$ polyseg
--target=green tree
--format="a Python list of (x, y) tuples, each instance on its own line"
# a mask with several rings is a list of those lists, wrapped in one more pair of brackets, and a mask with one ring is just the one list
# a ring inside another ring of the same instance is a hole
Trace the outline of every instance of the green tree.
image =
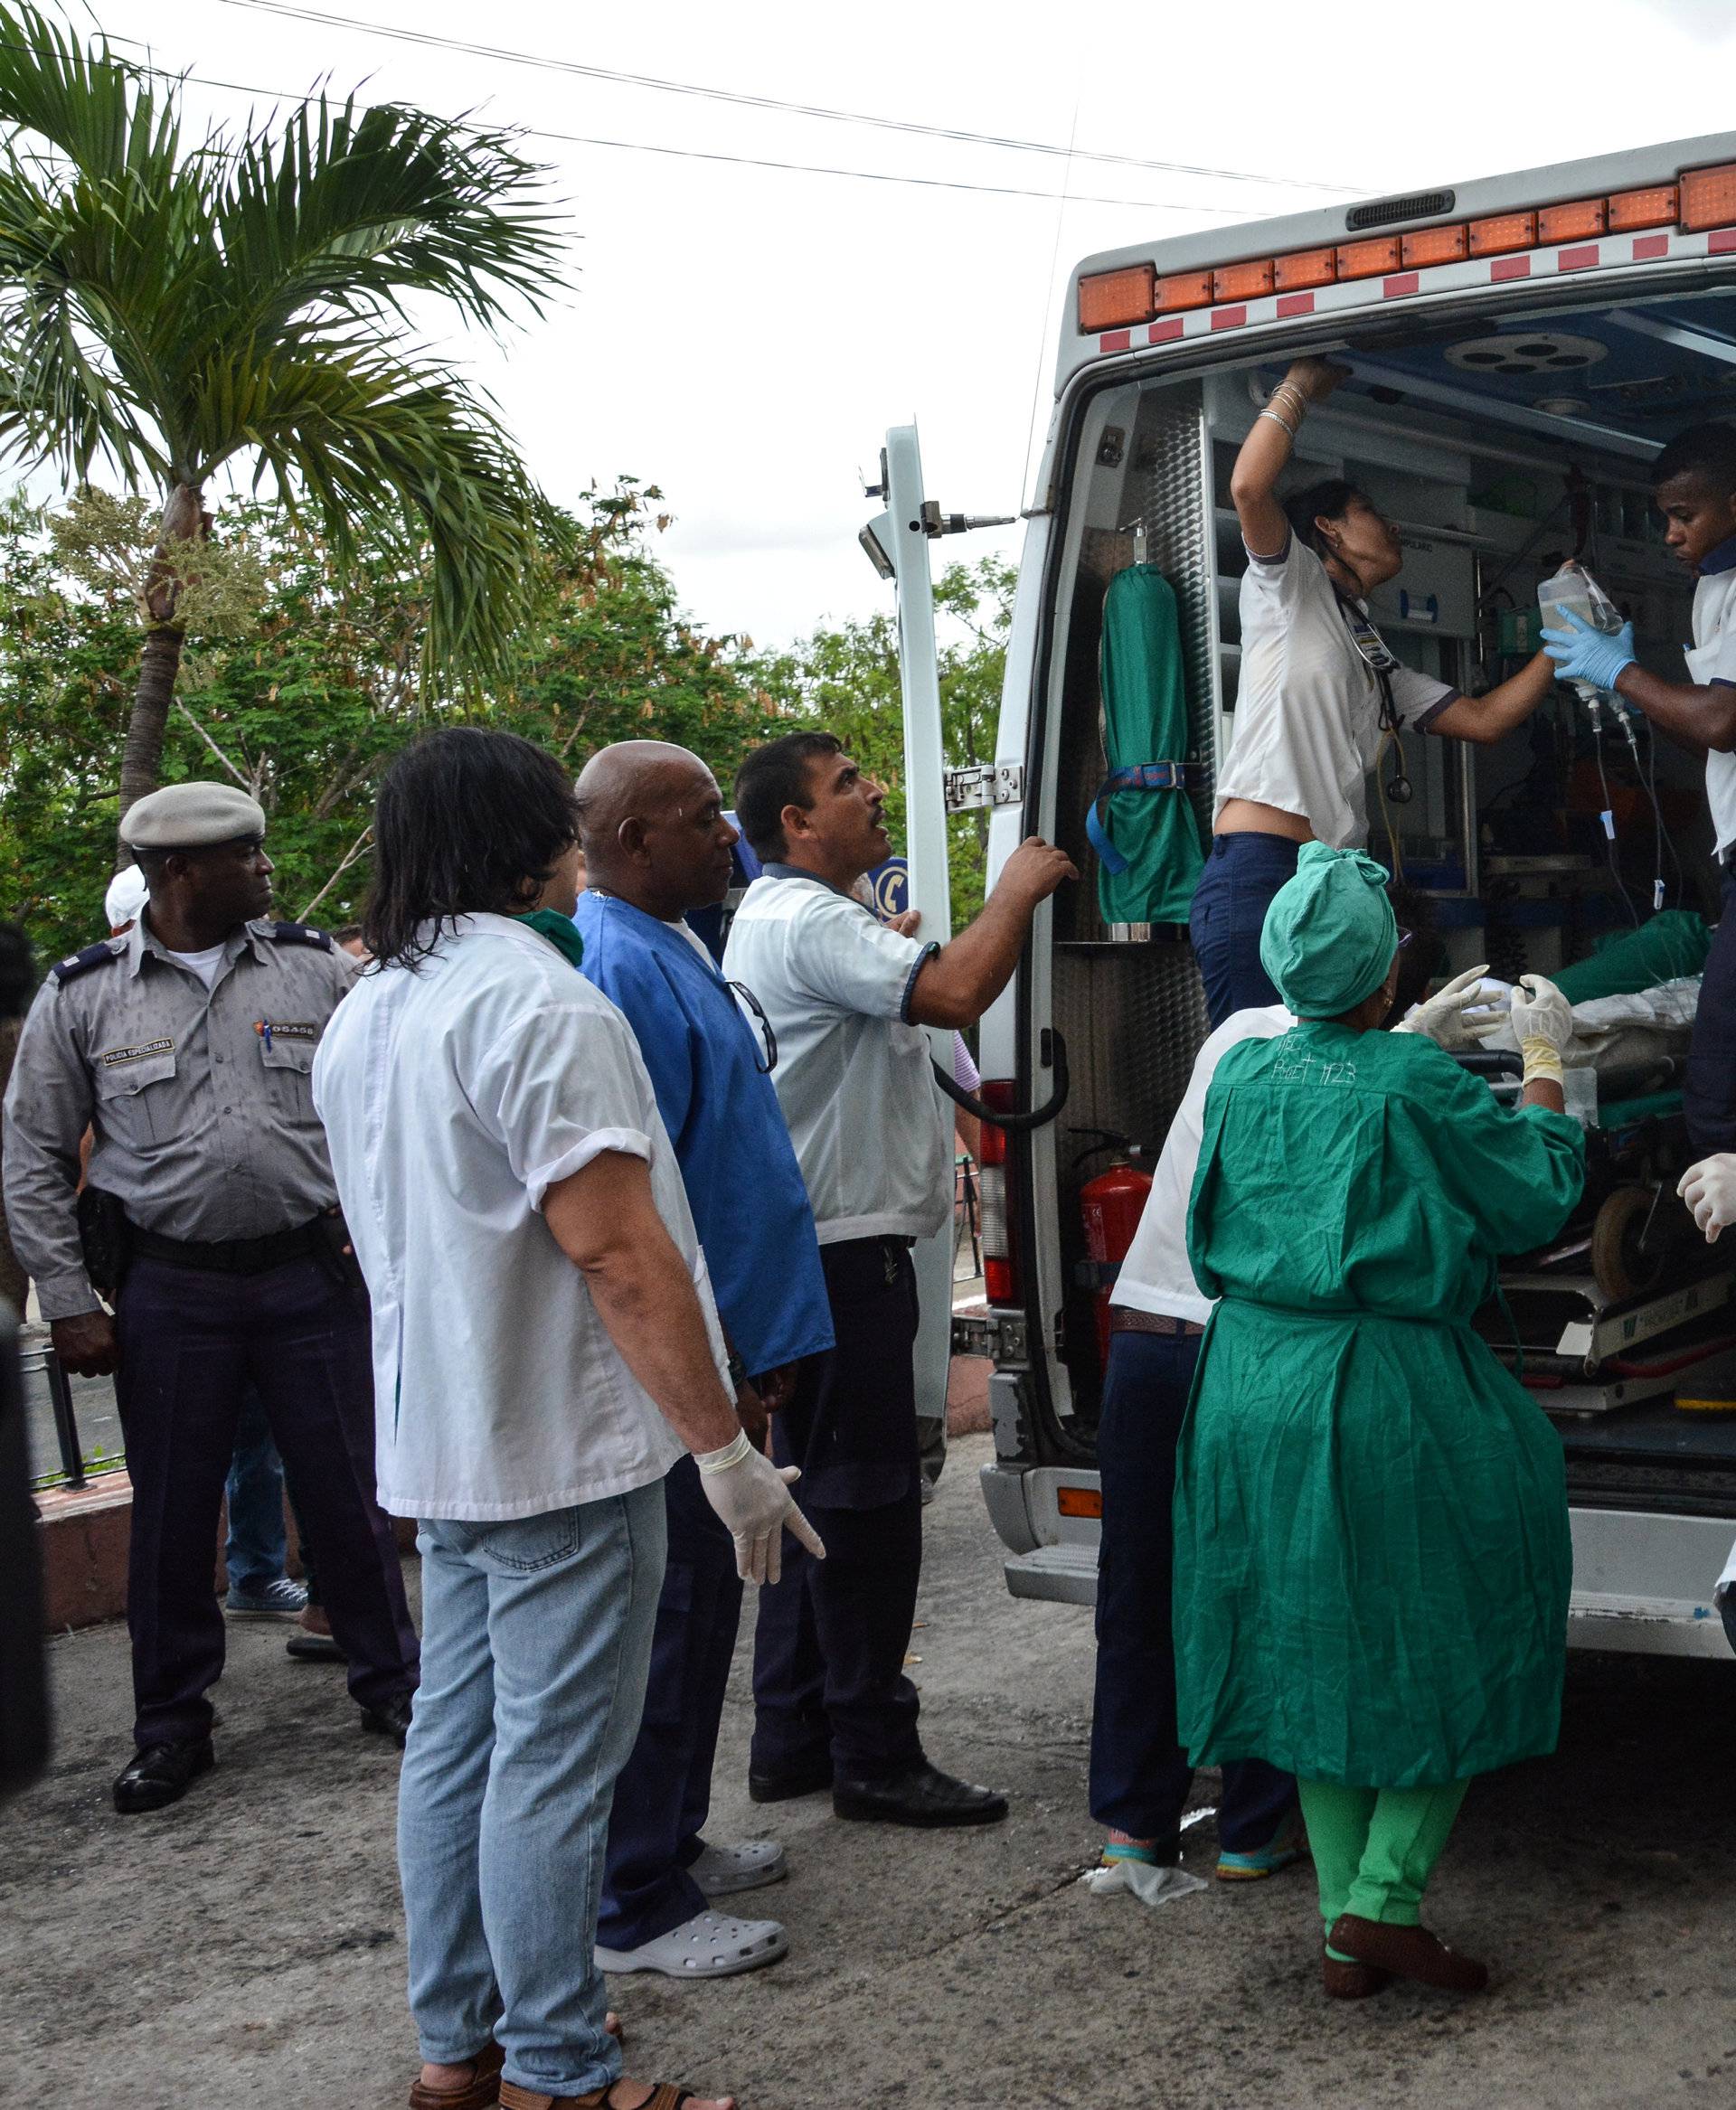
[[(905, 819), (903, 732), (896, 615), (891, 609), (816, 631), (764, 664), (763, 683), (790, 719), (835, 731), (861, 763), (888, 788), (887, 820), (896, 846), (903, 842)], [(935, 585), (944, 756), (949, 768), (993, 760), (1016, 571), (1000, 558), (987, 557), (971, 564), (949, 564)], [(978, 912), (985, 892), (988, 815), (978, 810), (952, 816), (948, 824), (951, 907), (955, 929)]]
[(420, 639), (429, 668), (462, 677), (497, 673), (529, 608), (539, 544), (559, 527), (486, 401), (453, 372), (407, 340), (410, 306), (432, 296), (497, 332), (516, 298), (535, 311), (559, 277), (560, 246), (536, 186), (541, 171), (518, 153), (510, 134), (464, 127), (407, 108), (302, 105), (279, 125), (183, 145), (176, 86), (162, 91), (98, 38), (89, 50), (33, 5), (0, 8), (0, 447), (24, 465), (51, 462), (80, 485), (99, 458), (156, 497), (157, 529), (136, 588), (143, 634), (120, 767), (119, 813), (156, 785), (187, 626), (185, 602), (200, 583), (212, 479), (245, 467), (316, 531), (325, 560), (341, 573), (366, 549), (426, 593)]
[[(704, 754), (726, 783), (744, 752), (778, 728), (776, 706), (743, 640), (707, 636), (684, 618), (654, 547), (661, 493), (626, 479), (613, 491), (586, 493), (552, 548), (537, 553), (526, 585), (530, 611), (486, 695), (450, 694), (423, 680), (427, 576), (403, 572), (395, 549), (363, 543), (341, 568), (318, 536), (258, 502), (221, 513), (206, 552), (199, 629), (188, 643), (164, 744), (163, 777), (223, 777), (245, 786), (267, 808), (280, 909), (332, 924), (354, 918), (370, 881), (369, 817), (382, 764), (422, 724), (470, 717), (524, 733), (578, 765), (597, 747), (625, 737), (667, 737)], [(110, 868), (117, 806), (115, 763), (140, 648), (129, 584), (155, 534), (154, 518), (138, 503), (88, 495), (62, 512), (46, 514), (14, 496), (0, 513), (0, 913), (24, 920), (46, 960), (100, 936), (100, 896)]]

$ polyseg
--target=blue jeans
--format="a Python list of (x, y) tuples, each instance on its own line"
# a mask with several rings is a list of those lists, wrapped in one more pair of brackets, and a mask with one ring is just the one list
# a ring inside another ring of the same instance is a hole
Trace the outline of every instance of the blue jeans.
[(633, 1493), (526, 1519), (493, 1523), (423, 1520), (419, 1534), (423, 1581), (423, 1673), (401, 1771), (397, 1840), (407, 1924), (410, 2002), (424, 2060), (450, 2065), (472, 2059), (494, 2035), (505, 2049), (504, 2078), (530, 2091), (569, 2096), (606, 2086), (620, 2075), (619, 2049), (604, 2030), (605, 1984), (592, 1955), (614, 1783), (638, 1731), (666, 1546), (663, 1485), (656, 1482)]
[(250, 1383), (244, 1391), (235, 1445), (226, 1484), (227, 1521), (225, 1560), (231, 1589), (255, 1592), (285, 1577), (287, 1555), (282, 1468), (259, 1395)]
[[(1090, 1765), (1090, 1805), (1096, 1821), (1133, 1838), (1152, 1840), (1159, 1861), (1180, 1862), (1182, 1819), (1194, 1772), (1177, 1739), (1175, 1653), (1172, 1629), (1173, 1504), (1176, 1451), (1200, 1346), (1199, 1337), (1122, 1333), (1113, 1335), (1097, 1439), (1103, 1505), (1096, 1619), (1098, 1652)], [(1297, 1804), (1295, 1781), (1262, 1760), (1224, 1764), (1217, 1830), (1222, 1851), (1248, 1853), (1269, 1846)]]
[(1296, 873), (1299, 844), (1286, 838), (1264, 834), (1241, 833), (1215, 836), (1190, 907), (1190, 936), (1205, 991), (1209, 1019), (1213, 1030), (1238, 1010), (1274, 1005), (1282, 1001), (1260, 960), (1260, 947), (1266, 914), (1275, 895)]

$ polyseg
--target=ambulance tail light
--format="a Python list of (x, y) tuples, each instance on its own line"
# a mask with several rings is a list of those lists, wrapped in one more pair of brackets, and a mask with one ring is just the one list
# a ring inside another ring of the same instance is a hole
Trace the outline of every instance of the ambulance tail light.
[(1467, 229), (1461, 223), (1425, 231), (1403, 236), (1401, 242), (1401, 260), (1406, 268), (1424, 268), (1464, 259), (1467, 252)]
[[(986, 1121), (982, 1124), (978, 1163), (978, 1194), (986, 1297), (989, 1306), (1020, 1306), (1024, 1299), (1016, 1228), (1016, 1197), (1011, 1187), (1013, 1169), (1007, 1133)], [(985, 1079), (978, 1094), (984, 1105), (997, 1113), (1013, 1114), (1017, 1105), (1016, 1086), (1011, 1079)]]
[(1210, 305), (1213, 297), (1213, 273), (1210, 270), (1168, 274), (1159, 281), (1157, 290), (1157, 307), (1160, 313), (1171, 313)]
[(1694, 231), (1736, 223), (1736, 163), (1683, 172), (1679, 180), (1681, 226), (1685, 231)]
[(1220, 302), (1244, 301), (1269, 294), (1274, 290), (1274, 260), (1268, 259), (1237, 264), (1216, 271), (1213, 275), (1213, 298)]
[(1607, 202), (1609, 231), (1624, 232), (1675, 225), (1678, 217), (1678, 187), (1673, 184), (1613, 194)]
[(1604, 199), (1596, 198), (1543, 207), (1538, 215), (1539, 241), (1544, 245), (1580, 240), (1599, 235), (1606, 231), (1607, 207)]
[(1400, 268), (1401, 259), (1401, 242), (1396, 235), (1373, 238), (1340, 246), (1336, 253), (1336, 274), (1339, 280), (1352, 280), (1395, 272)]
[(1280, 257), (1275, 259), (1274, 287), (1279, 293), (1314, 288), (1335, 282), (1337, 277), (1337, 252), (1334, 247), (1326, 247)]
[(1473, 221), (1468, 223), (1468, 254), (1473, 257), (1491, 256), (1532, 249), (1537, 243), (1537, 214), (1528, 211), (1503, 214)]
[(1148, 322), (1156, 312), (1155, 301), (1156, 269), (1153, 264), (1146, 263), (1081, 278), (1078, 285), (1079, 328), (1082, 335)]

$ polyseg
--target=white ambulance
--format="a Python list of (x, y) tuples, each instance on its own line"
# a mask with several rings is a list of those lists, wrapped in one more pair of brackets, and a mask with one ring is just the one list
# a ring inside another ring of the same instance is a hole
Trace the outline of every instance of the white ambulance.
[[(1407, 564), (1372, 608), (1386, 643), (1406, 662), (1475, 694), (1533, 650), (1536, 584), (1574, 553), (1634, 620), (1646, 663), (1679, 681), (1693, 585), (1664, 551), (1646, 468), (1661, 443), (1690, 423), (1736, 415), (1736, 133), (1137, 246), (1085, 259), (1073, 273), (1061, 343), (1054, 414), (1027, 526), (995, 759), (950, 796), (991, 805), (991, 872), (1033, 832), (1066, 846), (1082, 876), (1043, 909), (1020, 974), (982, 1026), (984, 1097), (1007, 1111), (1042, 1106), (1064, 1060), (1070, 1096), (1054, 1121), (988, 1139), (981, 1182), (988, 1309), (958, 1341), (991, 1352), (995, 1459), (982, 1483), (1016, 1595), (1091, 1601), (1099, 1507), (1092, 1447), (1102, 1375), (1094, 1307), (1104, 1273), (1087, 1254), (1079, 1190), (1104, 1164), (1086, 1131), (1118, 1133), (1155, 1158), (1205, 1031), (1203, 997), (1184, 926), (1105, 923), (1085, 822), (1106, 772), (1098, 681), (1103, 598), (1112, 576), (1136, 560), (1159, 565), (1178, 597), (1190, 729), (1189, 790), (1208, 840), (1214, 775), (1235, 725), (1241, 540), (1227, 491), (1231, 462), (1268, 391), (1294, 356), (1325, 353), (1349, 365), (1352, 377), (1304, 422), (1291, 482), (1347, 476), (1401, 526)], [(1646, 1234), (1675, 1149), (1667, 1091), (1609, 1106), (1590, 1139), (1606, 1192), (1591, 1222), (1507, 1287), (1528, 1348), (1523, 1370), (1565, 1444), (1577, 1561), (1571, 1636), (1580, 1645), (1729, 1656), (1711, 1594), (1736, 1532), (1736, 1419), (1695, 1408), (1697, 1396), (1736, 1397), (1720, 1357), (1736, 1340), (1736, 1263), (1653, 1249)], [(1548, 972), (1657, 899), (1717, 915), (1700, 765), (1665, 748), (1593, 746), (1583, 707), (1561, 688), (1529, 728), (1493, 749), (1407, 734), (1401, 765), (1415, 796), (1385, 811), (1372, 784), (1373, 852), (1398, 856), (1426, 897), (1452, 964)], [(1542, 840), (1538, 814), (1567, 814), (1569, 842)]]

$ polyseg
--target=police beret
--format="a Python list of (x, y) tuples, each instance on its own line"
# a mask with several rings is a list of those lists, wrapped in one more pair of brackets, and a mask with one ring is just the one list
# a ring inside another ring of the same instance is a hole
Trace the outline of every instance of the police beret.
[(123, 841), (134, 849), (172, 851), (226, 843), (250, 836), (262, 837), (266, 827), (265, 815), (257, 801), (234, 787), (214, 782), (193, 781), (165, 787), (136, 802), (128, 810), (119, 828)]

